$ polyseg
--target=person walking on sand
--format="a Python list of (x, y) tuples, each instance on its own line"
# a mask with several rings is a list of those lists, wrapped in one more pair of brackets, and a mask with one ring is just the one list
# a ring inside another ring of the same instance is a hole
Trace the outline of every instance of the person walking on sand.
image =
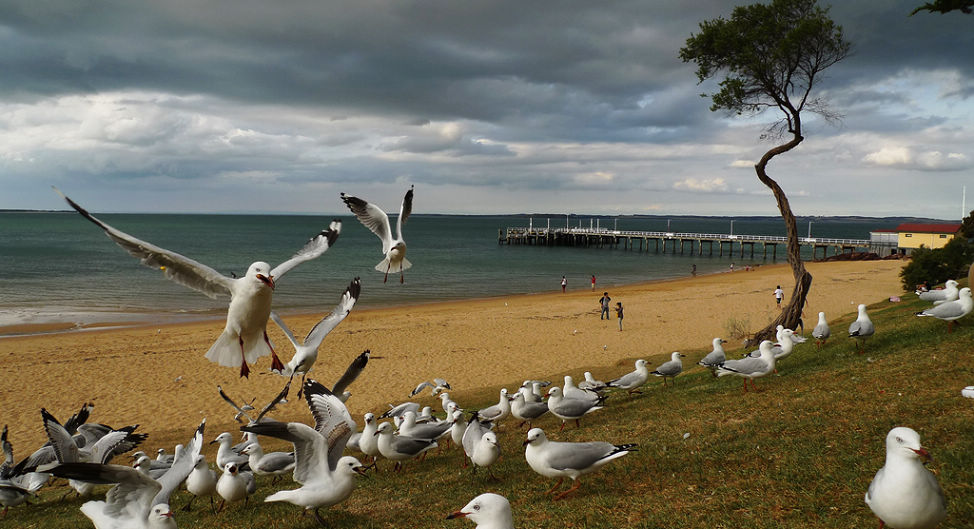
[(774, 289), (774, 294), (776, 301), (777, 306), (780, 310), (781, 306), (781, 303), (783, 296), (784, 293), (780, 286), (781, 285), (777, 285), (775, 291)]
[(562, 279), (561, 280), (561, 284), (562, 292), (564, 293), (566, 292), (567, 282), (566, 276), (563, 275)]
[(607, 292), (604, 292), (602, 297), (599, 300), (601, 308), (600, 320), (609, 320), (610, 316), (609, 311), (611, 298), (609, 297)]
[(594, 292), (596, 285), (596, 276), (593, 274), (591, 277), (591, 290)]
[(623, 313), (623, 307), (621, 302), (617, 302), (617, 307), (614, 309), (616, 310), (619, 323), (619, 331), (621, 332), (622, 331), (624, 314)]
[(691, 274), (694, 278), (695, 277), (697, 272), (697, 268), (696, 264), (693, 264), (691, 270)]

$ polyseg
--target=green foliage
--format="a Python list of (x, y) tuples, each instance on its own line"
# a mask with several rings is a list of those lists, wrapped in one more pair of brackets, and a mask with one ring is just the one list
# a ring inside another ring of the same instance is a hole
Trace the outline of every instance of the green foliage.
[(972, 210), (969, 215), (962, 220), (962, 224), (960, 230), (960, 236), (965, 238), (970, 239), (974, 238), (974, 210)]
[(900, 273), (904, 290), (912, 291), (916, 285), (925, 282), (930, 286), (942, 283), (949, 279), (956, 279), (967, 275), (967, 271), (974, 259), (974, 244), (968, 242), (965, 237), (957, 236), (940, 249), (932, 249), (921, 247), (913, 251), (911, 255), (912, 260)]
[(679, 53), (683, 62), (696, 62), (698, 81), (703, 81), (726, 72), (726, 77), (719, 83), (720, 89), (712, 95), (712, 111), (723, 109), (738, 113), (757, 112), (769, 107), (776, 107), (788, 114), (802, 111), (808, 103), (811, 110), (818, 112), (821, 108), (807, 98), (821, 71), (846, 57), (851, 46), (843, 37), (842, 29), (828, 17), (828, 10), (818, 6), (815, 0), (774, 0), (769, 4), (755, 4), (735, 8), (729, 20), (719, 18), (701, 23), (699, 33), (690, 37)]

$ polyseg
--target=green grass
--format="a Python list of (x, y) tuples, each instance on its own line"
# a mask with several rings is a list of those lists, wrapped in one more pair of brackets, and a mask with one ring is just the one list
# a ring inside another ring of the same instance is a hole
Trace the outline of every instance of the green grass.
[[(332, 528), (401, 527), (419, 528), (472, 527), (467, 521), (442, 519), (481, 492), (499, 492), (511, 501), (517, 527), (809, 528), (873, 527), (876, 522), (862, 498), (876, 470), (883, 464), (885, 434), (895, 425), (915, 428), (936, 461), (931, 465), (948, 497), (948, 517), (941, 528), (967, 528), (974, 518), (974, 401), (960, 397), (961, 387), (974, 384), (974, 316), (949, 335), (943, 322), (912, 316), (924, 303), (877, 303), (869, 309), (878, 331), (859, 356), (844, 331), (854, 316), (832, 322), (833, 338), (818, 352), (812, 342), (802, 345), (779, 365), (780, 374), (757, 380), (760, 393), (743, 393), (739, 378), (715, 378), (694, 364), (706, 351), (691, 352), (685, 362), (688, 372), (677, 378), (675, 387), (663, 389), (661, 379), (652, 378), (641, 396), (612, 395), (605, 409), (585, 417), (580, 430), (571, 426), (559, 433), (556, 418), (536, 422), (555, 440), (598, 440), (639, 443), (639, 450), (582, 479), (582, 489), (558, 503), (542, 493), (554, 483), (536, 476), (525, 463), (521, 444), (525, 433), (508, 420), (499, 435), (504, 454), (493, 470), (499, 481), (460, 468), (460, 452), (455, 448), (408, 465), (404, 473), (389, 473), (390, 463), (380, 461), (381, 471), (363, 479), (347, 503), (321, 512)], [(238, 504), (215, 516), (199, 501), (193, 513), (176, 512), (180, 527), (223, 528), (315, 528), (318, 522), (293, 505), (261, 501), (274, 490), (266, 479), (248, 505)], [(92, 526), (78, 509), (83, 500), (59, 500), (67, 489), (62, 485), (45, 488), (32, 505), (13, 508), (1, 523), (2, 527), (56, 529)], [(464, 395), (461, 405), (496, 402), (497, 387)], [(174, 509), (189, 500), (186, 492), (174, 495)], [(554, 381), (565, 373), (550, 373)]]

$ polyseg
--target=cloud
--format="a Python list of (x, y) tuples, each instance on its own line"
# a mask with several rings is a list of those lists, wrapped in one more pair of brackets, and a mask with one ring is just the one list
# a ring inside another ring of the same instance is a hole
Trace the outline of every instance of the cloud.
[(927, 171), (956, 171), (965, 169), (971, 166), (969, 157), (962, 153), (955, 152), (945, 153), (936, 150), (920, 151), (907, 147), (901, 146), (897, 147), (885, 147), (877, 151), (870, 153), (863, 157), (864, 162), (880, 166), (910, 169), (917, 169)]
[(724, 178), (717, 178), (707, 179), (687, 178), (672, 185), (674, 189), (687, 191), (712, 193), (717, 192), (726, 192), (729, 187)]

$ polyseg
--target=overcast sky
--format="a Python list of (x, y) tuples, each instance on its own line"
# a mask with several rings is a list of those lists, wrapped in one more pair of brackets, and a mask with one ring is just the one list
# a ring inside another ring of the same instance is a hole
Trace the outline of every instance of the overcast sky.
[[(150, 1), (0, 0), (0, 208), (64, 209), (52, 183), (95, 212), (343, 212), (339, 191), (355, 194), (395, 211), (408, 185), (415, 184), (414, 213), (777, 214), (775, 201), (754, 175), (753, 163), (772, 145), (759, 137), (775, 114), (744, 119), (711, 112), (691, 66), (680, 61), (677, 53), (701, 21), (731, 14), (735, 1), (401, 0), (156, 0)], [(830, 11), (853, 45), (853, 55), (831, 69), (818, 91), (844, 119), (836, 126), (808, 116), (803, 143), (768, 166), (799, 215), (910, 215), (960, 219), (962, 186), (968, 185), (974, 209), (974, 15), (907, 14), (923, 1), (858, 0), (838, 3)]]

